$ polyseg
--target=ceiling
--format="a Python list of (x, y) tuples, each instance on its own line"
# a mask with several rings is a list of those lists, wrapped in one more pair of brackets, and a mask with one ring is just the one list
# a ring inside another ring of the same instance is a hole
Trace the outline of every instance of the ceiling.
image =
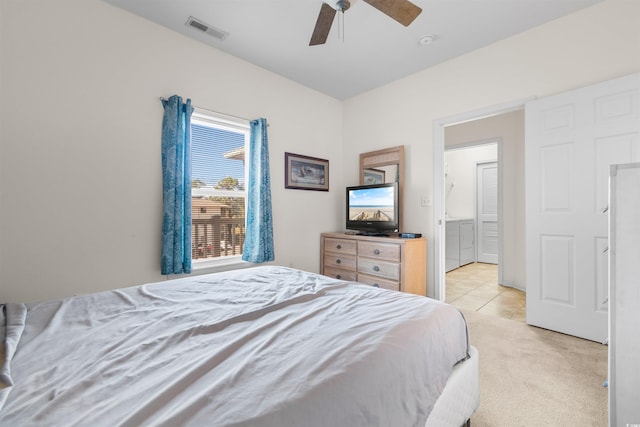
[[(330, 96), (342, 100), (359, 94), (416, 72), (594, 4), (603, 0), (413, 0), (423, 11), (410, 26), (405, 27), (361, 0), (351, 0), (351, 7), (343, 16), (344, 40), (339, 40), (339, 12), (335, 18), (326, 45), (308, 46), (323, 0), (103, 0), (131, 12)], [(224, 40), (220, 40), (185, 25), (190, 16), (229, 34)], [(435, 39), (431, 44), (424, 45), (419, 42), (424, 35), (433, 35)]]

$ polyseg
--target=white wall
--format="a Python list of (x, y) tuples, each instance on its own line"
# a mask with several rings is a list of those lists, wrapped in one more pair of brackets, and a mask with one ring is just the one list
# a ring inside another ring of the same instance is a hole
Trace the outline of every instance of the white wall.
[[(162, 109), (157, 97), (175, 94), (191, 98), (196, 106), (247, 118), (265, 117), (269, 120), (277, 263), (318, 271), (320, 231), (342, 229), (344, 184), (358, 182), (358, 153), (403, 144), (406, 151), (405, 230), (424, 233), (429, 238), (428, 293), (433, 296), (433, 208), (420, 206), (420, 195), (433, 194), (432, 151), (433, 120), (531, 96), (541, 97), (640, 71), (640, 28), (637, 24), (640, 3), (635, 0), (610, 0), (353, 98), (342, 103), (96, 0), (1, 0), (0, 5), (0, 187), (0, 301), (30, 301), (159, 280), (159, 244), (161, 181), (159, 144)], [(283, 154), (285, 150), (330, 160), (331, 191), (327, 193), (283, 189)]]
[[(342, 103), (97, 0), (2, 0), (0, 19), (0, 131), (0, 301), (32, 301), (162, 280), (159, 270), (161, 203), (160, 137), (163, 111), (158, 97), (176, 94), (191, 98), (195, 106), (250, 119), (266, 116), (269, 127), (276, 263), (315, 271), (319, 270), (319, 233), (342, 228), (343, 170), (348, 167), (342, 156)], [(284, 151), (322, 158), (330, 160), (330, 192), (284, 190)], [(357, 161), (348, 166), (357, 169)]]
[(476, 217), (476, 180), (477, 164), (480, 162), (497, 161), (498, 157), (497, 142), (492, 144), (449, 150), (445, 152), (445, 167), (447, 172), (445, 178), (446, 210), (448, 217), (453, 218), (457, 218), (472, 219)]
[[(640, 27), (637, 20), (640, 15), (640, 2), (632, 0), (605, 0), (604, 2), (486, 47), (348, 100), (344, 102), (344, 120), (345, 162), (356, 162), (358, 153), (394, 145), (405, 144), (406, 154), (405, 229), (424, 233), (429, 240), (428, 275), (427, 290), (429, 295), (434, 295), (433, 252), (433, 208), (420, 206), (420, 195), (433, 193), (433, 121), (459, 114), (531, 97), (542, 97), (640, 71)], [(358, 172), (345, 170), (346, 178)]]

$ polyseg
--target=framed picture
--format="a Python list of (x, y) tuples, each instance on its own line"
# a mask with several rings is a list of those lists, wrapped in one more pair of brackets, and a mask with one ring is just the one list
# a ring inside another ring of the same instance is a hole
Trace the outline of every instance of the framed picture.
[(290, 189), (325, 191), (329, 191), (329, 161), (322, 159), (306, 156), (285, 152), (285, 188)]
[(364, 185), (375, 184), (380, 184), (385, 182), (385, 171), (376, 169), (366, 169), (363, 171), (364, 177)]

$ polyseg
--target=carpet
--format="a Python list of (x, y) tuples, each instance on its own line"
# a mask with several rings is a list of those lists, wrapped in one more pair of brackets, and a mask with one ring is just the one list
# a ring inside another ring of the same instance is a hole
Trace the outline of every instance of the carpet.
[(526, 427), (608, 426), (608, 391), (603, 385), (607, 375), (607, 346), (597, 343), (527, 325), (521, 322), (462, 309), (469, 326), (471, 344), (478, 348), (479, 354), (481, 400), (479, 408), (470, 420), (473, 427)]

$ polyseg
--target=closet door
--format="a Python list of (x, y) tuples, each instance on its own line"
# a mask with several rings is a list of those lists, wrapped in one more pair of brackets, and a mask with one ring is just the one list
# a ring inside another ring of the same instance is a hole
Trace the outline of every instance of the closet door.
[(477, 168), (477, 214), (478, 240), (477, 256), (478, 262), (498, 264), (498, 251), (499, 239), (498, 216), (498, 169), (497, 162), (490, 162), (488, 163), (478, 163)]

